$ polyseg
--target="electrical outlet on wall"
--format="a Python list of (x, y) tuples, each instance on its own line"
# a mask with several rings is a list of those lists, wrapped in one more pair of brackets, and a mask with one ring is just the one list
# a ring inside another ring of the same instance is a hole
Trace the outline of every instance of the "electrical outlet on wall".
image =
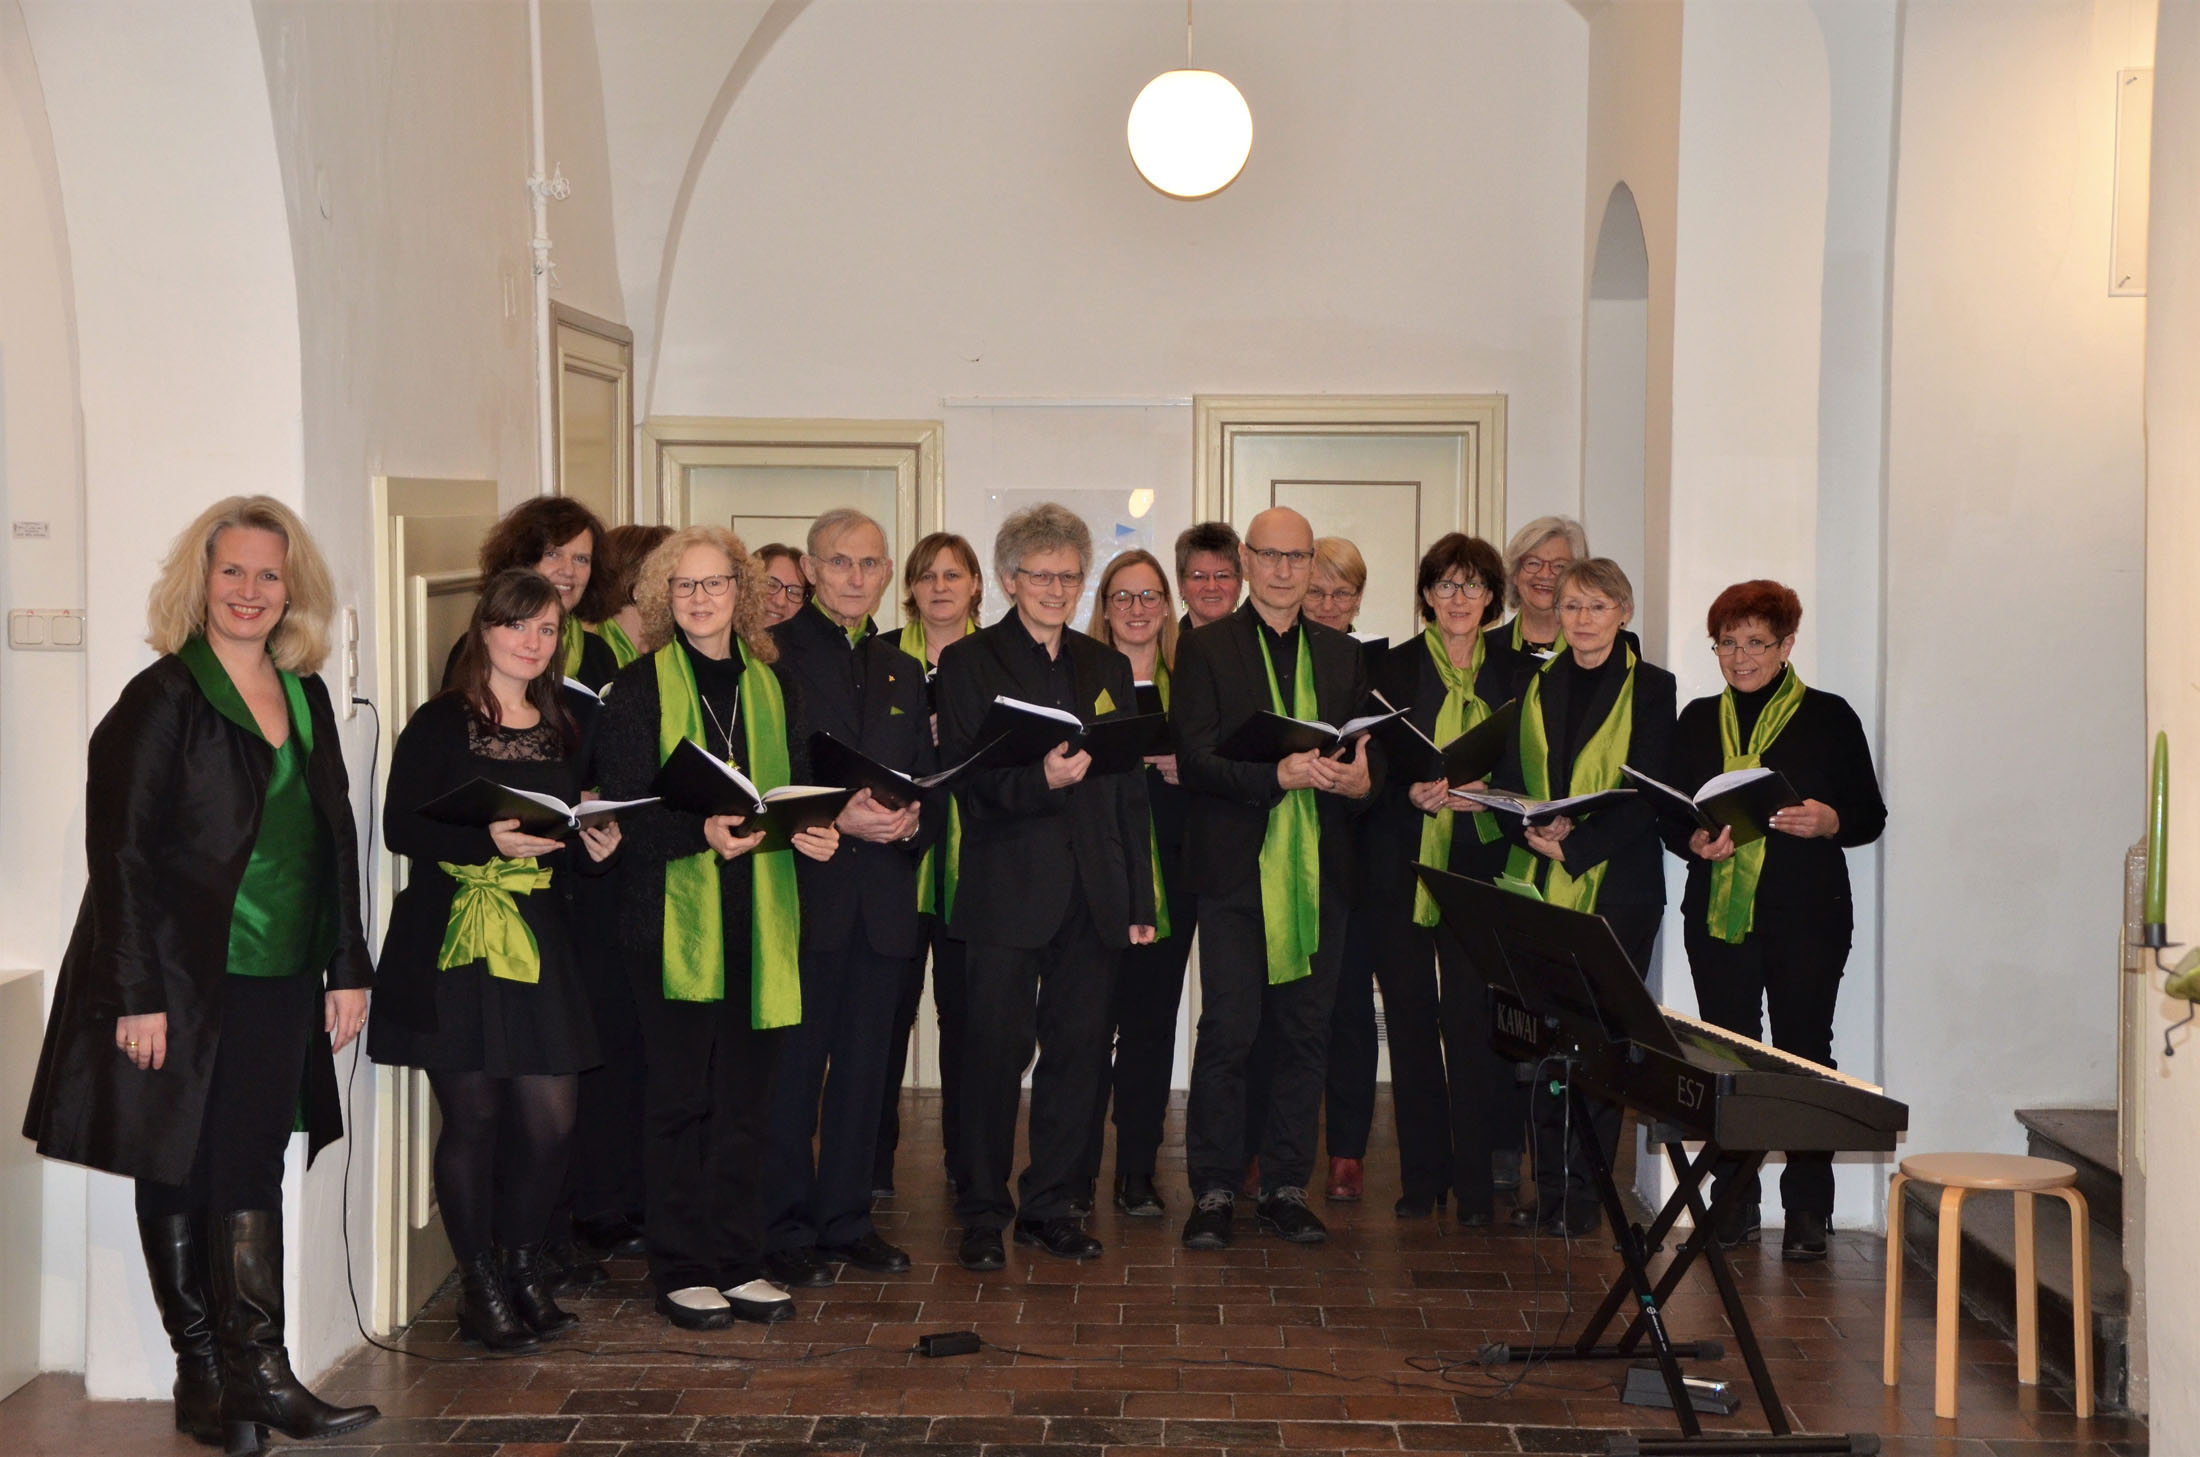
[(359, 617), (356, 608), (347, 605), (341, 609), (341, 673), (342, 695), (339, 707), (342, 720), (355, 719), (358, 710), (355, 701), (359, 692), (360, 669), (359, 664)]

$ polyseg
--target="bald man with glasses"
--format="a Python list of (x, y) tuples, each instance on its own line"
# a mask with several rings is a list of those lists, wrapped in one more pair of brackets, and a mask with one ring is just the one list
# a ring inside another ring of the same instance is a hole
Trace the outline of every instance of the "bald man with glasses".
[[(1186, 877), (1201, 898), (1201, 1012), (1195, 1048), (1185, 1147), (1195, 1209), (1183, 1232), (1188, 1249), (1225, 1249), (1233, 1239), (1234, 1193), (1251, 1153), (1260, 1157), (1259, 1226), (1293, 1243), (1319, 1243), (1327, 1230), (1306, 1204), (1351, 884), (1352, 824), (1381, 784), (1380, 750), (1365, 737), (1342, 759), (1307, 751), (1276, 763), (1235, 761), (1219, 752), (1242, 725), (1262, 711), (1340, 724), (1358, 713), (1369, 695), (1364, 657), (1356, 641), (1301, 614), (1314, 558), (1314, 533), (1303, 515), (1275, 507), (1253, 518), (1239, 552), (1251, 599), (1229, 616), (1190, 635), (1180, 647), (1174, 682), (1180, 780), (1190, 796)], [(1259, 1149), (1247, 1149), (1246, 1062), (1264, 1020), (1273, 1041), (1271, 1099)]]

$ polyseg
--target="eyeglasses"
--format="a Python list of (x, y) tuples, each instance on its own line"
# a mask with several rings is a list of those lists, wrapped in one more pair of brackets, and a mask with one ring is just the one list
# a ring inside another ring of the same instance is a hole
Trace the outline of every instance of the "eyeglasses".
[(1268, 548), (1248, 548), (1250, 554), (1266, 568), (1273, 570), (1279, 567), (1284, 567), (1294, 572), (1308, 567), (1314, 559), (1314, 552), (1310, 550), (1296, 550), (1290, 551)]
[(885, 559), (871, 557), (852, 559), (843, 554), (820, 559), (812, 558), (821, 565), (830, 568), (835, 574), (843, 575), (859, 567), (867, 575), (884, 571), (892, 565)]
[(1362, 594), (1359, 589), (1341, 588), (1330, 590), (1309, 587), (1305, 600), (1318, 604), (1336, 603), (1340, 605), (1345, 605), (1358, 601)]
[(1565, 569), (1572, 564), (1573, 557), (1550, 559), (1532, 557), (1521, 558), (1517, 568), (1517, 574), (1524, 576), (1546, 576), (1562, 574)]
[(667, 579), (671, 595), (676, 598), (685, 599), (693, 596), (699, 590), (708, 597), (720, 597), (727, 593), (733, 580), (730, 574), (715, 574), (702, 577), (672, 577)]
[(1446, 578), (1432, 583), (1428, 589), (1431, 595), (1441, 600), (1448, 600), (1456, 596), (1471, 598), (1490, 596), (1490, 589), (1480, 580), (1464, 582)]
[(1223, 585), (1231, 585), (1239, 582), (1239, 575), (1235, 570), (1209, 571), (1189, 571), (1183, 576), (1187, 587), (1200, 586), (1212, 583)]
[(1713, 652), (1720, 657), (1731, 657), (1738, 654), (1753, 659), (1761, 659), (1777, 648), (1779, 643), (1753, 638), (1746, 641), (1738, 641), (1731, 639), (1721, 639), (1713, 642)]
[(1619, 613), (1622, 609), (1619, 604), (1608, 601), (1585, 602), (1576, 600), (1570, 600), (1559, 604), (1558, 609), (1562, 615), (1569, 613), (1586, 617), (1601, 617)]
[(1049, 572), (1034, 572), (1018, 568), (1015, 573), (1030, 585), (1043, 589), (1052, 589), (1058, 586), (1074, 591), (1081, 587), (1085, 574), (1081, 571)]
[(767, 597), (772, 598), (783, 597), (800, 606), (808, 600), (809, 588), (804, 584), (784, 582), (776, 578), (767, 577), (764, 590)]
[(1113, 606), (1127, 608), (1134, 604), (1147, 608), (1159, 606), (1168, 599), (1162, 590), (1146, 589), (1135, 592), (1125, 589), (1119, 589), (1109, 594), (1107, 601)]

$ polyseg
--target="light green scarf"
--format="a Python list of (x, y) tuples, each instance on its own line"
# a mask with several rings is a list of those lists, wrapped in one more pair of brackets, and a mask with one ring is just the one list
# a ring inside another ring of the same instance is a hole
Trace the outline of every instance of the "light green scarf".
[[(958, 871), (962, 831), (959, 804), (951, 794), (949, 800), (949, 817), (943, 844), (936, 844), (925, 851), (918, 868), (918, 910), (920, 914), (938, 914), (943, 921), (952, 919)], [(926, 628), (920, 621), (903, 625), (897, 632), (897, 645), (928, 672), (933, 668), (927, 654)], [(975, 623), (968, 623), (965, 630), (965, 637), (977, 631)]]
[[(1514, 651), (1525, 653), (1529, 651), (1524, 638), (1521, 615), (1516, 613), (1511, 621), (1511, 646)], [(1556, 635), (1550, 649), (1553, 659), (1567, 651), (1567, 645), (1562, 628)]]
[[(1488, 719), (1492, 709), (1477, 695), (1473, 687), (1485, 660), (1486, 644), (1478, 631), (1474, 636), (1469, 665), (1462, 669), (1452, 664), (1440, 629), (1431, 623), (1422, 636), (1446, 692), (1436, 720), (1434, 739), (1442, 746)], [(1422, 820), (1418, 863), (1432, 868), (1449, 869), (1455, 811), (1446, 807)], [(1423, 927), (1435, 926), (1440, 918), (1439, 908), (1417, 877), (1412, 922)], [(1481, 843), (1492, 843), (1501, 833), (1491, 812), (1474, 813), (1473, 822)]]
[(643, 654), (614, 619), (609, 619), (592, 629), (612, 650), (617, 667), (622, 669), (638, 659)]
[[(1616, 703), (1573, 761), (1569, 794), (1584, 794), (1623, 787), (1620, 770), (1631, 748), (1632, 708), (1637, 660), (1633, 650), (1620, 646), (1625, 655), (1625, 676)], [(1524, 847), (1515, 846), (1509, 854), (1506, 874), (1534, 883), (1539, 870), (1547, 867), (1547, 879), (1541, 883), (1546, 902), (1593, 913), (1608, 863), (1600, 863), (1580, 876)], [(1568, 660), (1563, 654), (1554, 656), (1531, 680), (1519, 716), (1522, 770), (1527, 795), (1539, 799), (1552, 798), (1548, 742), (1541, 701), (1541, 680), (1555, 665)]]
[(436, 967), (444, 971), (485, 959), (491, 977), (533, 985), (539, 981), (541, 963), (538, 942), (519, 911), (514, 897), (548, 887), (554, 871), (539, 866), (536, 858), (510, 859), (497, 856), (480, 865), (439, 862), (439, 867), (457, 883)]
[[(1281, 802), (1272, 809), (1258, 860), (1269, 985), (1282, 985), (1311, 975), (1311, 958), (1320, 943), (1319, 822), (1314, 789), (1286, 790)], [(1285, 706), (1264, 634), (1256, 621), (1254, 625), (1274, 712), (1302, 719), (1313, 719), (1319, 710), (1311, 661), (1313, 645), (1303, 630), (1297, 651), (1293, 703)]]
[(583, 659), (583, 650), (587, 632), (577, 618), (567, 613), (561, 628), (561, 671), (565, 677), (578, 677)]
[[(668, 863), (665, 869), (663, 991), (669, 1001), (718, 1001), (726, 995), (719, 855), (709, 849)], [(800, 910), (792, 848), (751, 851), (747, 857), (752, 877), (751, 950), (752, 1026), (759, 1030), (795, 1025), (801, 1020), (799, 964)], [(744, 661), (740, 710), (749, 777), (761, 793), (791, 782), (784, 702), (776, 677), (736, 639), (732, 648)], [(669, 757), (682, 738), (704, 743), (701, 701), (684, 647), (676, 638), (654, 654), (661, 703), (659, 727), (660, 762)]]
[[(1713, 864), (1707, 918), (1712, 937), (1730, 943), (1739, 942), (1753, 929), (1755, 900), (1768, 842), (1760, 838), (1738, 848), (1729, 859)], [(1753, 726), (1746, 752), (1742, 750), (1733, 688), (1722, 691), (1719, 713), (1724, 771), (1761, 767), (1762, 754), (1769, 749), (1803, 702), (1804, 686), (1791, 664)]]

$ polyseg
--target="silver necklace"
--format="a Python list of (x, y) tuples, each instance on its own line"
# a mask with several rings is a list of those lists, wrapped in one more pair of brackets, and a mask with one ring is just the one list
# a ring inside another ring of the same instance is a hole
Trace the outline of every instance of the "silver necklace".
[(728, 757), (732, 758), (734, 754), (730, 733), (709, 702), (707, 696), (698, 688), (697, 697), (713, 725), (718, 731)]

